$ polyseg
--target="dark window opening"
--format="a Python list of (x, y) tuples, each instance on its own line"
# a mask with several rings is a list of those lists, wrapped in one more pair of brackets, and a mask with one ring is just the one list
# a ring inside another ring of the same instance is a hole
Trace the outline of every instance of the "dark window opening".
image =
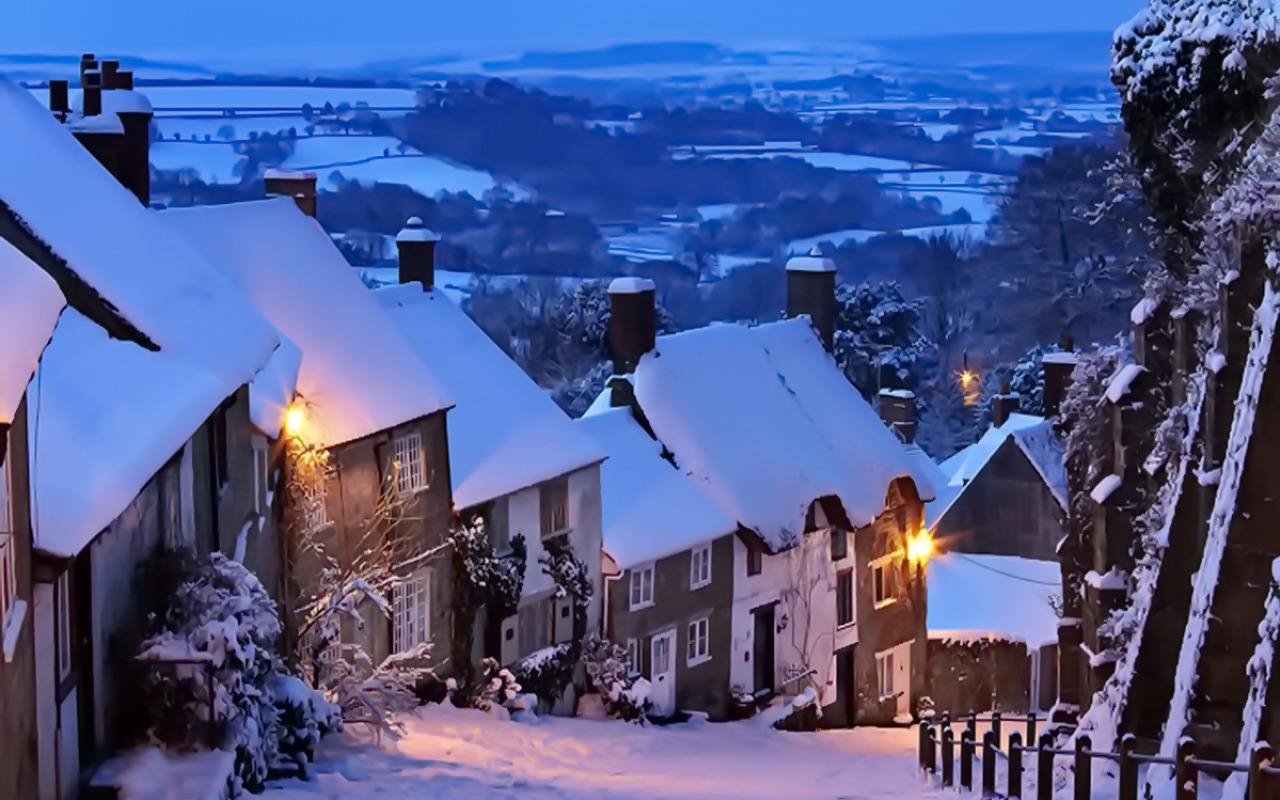
[(840, 572), (837, 579), (837, 626), (851, 625), (854, 620), (853, 570)]

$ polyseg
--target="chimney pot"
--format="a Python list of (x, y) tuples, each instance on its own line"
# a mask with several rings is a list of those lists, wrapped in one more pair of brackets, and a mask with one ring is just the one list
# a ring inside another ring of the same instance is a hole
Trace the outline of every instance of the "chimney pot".
[(621, 277), (613, 280), (608, 289), (610, 300), (609, 344), (615, 375), (626, 375), (634, 372), (642, 356), (654, 348), (656, 341), (656, 293), (653, 281), (635, 277)]
[[(1077, 355), (1064, 347), (1061, 352), (1045, 354), (1042, 360), (1042, 366), (1044, 378), (1044, 413), (1046, 417), (1056, 417), (1061, 409), (1061, 405), (1073, 380), (1073, 373), (1078, 361)], [(1071, 344), (1069, 339), (1063, 342), (1066, 346)]]
[(1064, 352), (1073, 352), (1074, 348), (1074, 340), (1072, 336), (1064, 333), (1061, 337), (1060, 342), (1060, 349)]
[(118, 88), (116, 84), (116, 77), (120, 64), (119, 60), (104, 60), (100, 62), (101, 81), (103, 89), (113, 89)]
[(879, 392), (878, 405), (881, 419), (903, 442), (910, 444), (914, 442), (917, 426), (916, 399), (914, 392), (904, 389), (883, 389)]
[(51, 111), (58, 113), (65, 121), (65, 116), (70, 111), (69, 98), (69, 82), (66, 80), (49, 80), (49, 102)]
[(408, 219), (404, 227), (396, 237), (400, 283), (420, 282), (424, 291), (432, 290), (434, 283), (434, 255), (440, 237), (427, 228), (420, 217), (414, 216)]
[(130, 70), (120, 70), (115, 73), (115, 88), (119, 89), (132, 91), (134, 88), (134, 73)]
[(792, 257), (786, 265), (787, 281), (787, 318), (808, 315), (826, 350), (831, 351), (833, 347), (836, 311), (835, 288), (836, 269), (833, 261), (822, 256), (818, 249), (814, 247), (809, 256)]
[(316, 217), (317, 208), (316, 191), (316, 177), (314, 172), (298, 172), (276, 169), (269, 169), (263, 174), (266, 193), (268, 197), (283, 196), (293, 198), (299, 209), (309, 216)]

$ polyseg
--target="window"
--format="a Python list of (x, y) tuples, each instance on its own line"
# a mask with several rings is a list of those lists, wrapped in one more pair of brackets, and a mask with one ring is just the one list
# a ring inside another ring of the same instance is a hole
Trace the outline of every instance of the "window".
[(393, 588), (393, 650), (398, 653), (406, 652), (421, 644), (429, 643), (430, 637), (430, 572), (420, 571)]
[(710, 659), (709, 650), (709, 622), (708, 618), (702, 618), (688, 625), (688, 636), (687, 661), (690, 666), (702, 663)]
[(893, 557), (887, 556), (871, 563), (874, 607), (878, 609), (896, 601), (896, 590), (894, 578)]
[(425, 486), (421, 434), (415, 432), (394, 439), (394, 462), (396, 466), (396, 485), (398, 494), (404, 496), (419, 490)]
[(4, 630), (17, 601), (16, 544), (14, 533), (14, 520), (12, 482), (10, 459), (0, 463), (0, 631)]
[(754, 544), (747, 544), (747, 574), (750, 576), (758, 575), (762, 573), (763, 552), (762, 548)]
[(852, 570), (846, 570), (838, 573), (836, 586), (837, 624), (839, 628), (854, 624), (855, 619), (854, 610), (854, 583)]
[(848, 535), (846, 531), (840, 528), (834, 527), (830, 529), (831, 549), (831, 557), (833, 561), (844, 559), (848, 553)]
[(566, 477), (542, 484), (539, 488), (541, 521), (541, 532), (544, 536), (564, 531), (569, 528), (568, 508), (568, 481)]
[(255, 512), (260, 515), (264, 514), (265, 503), (269, 490), (268, 448), (265, 438), (259, 435), (255, 435), (252, 440), (252, 445), (254, 461), (254, 502)]
[(893, 687), (894, 669), (894, 653), (890, 651), (876, 656), (876, 665), (878, 688), (880, 699), (887, 699), (892, 697), (896, 694)]
[(693, 549), (691, 557), (691, 574), (690, 583), (691, 589), (697, 589), (711, 584), (711, 550), (710, 545)]
[(646, 566), (634, 568), (631, 573), (630, 596), (630, 609), (634, 610), (652, 605), (654, 601), (653, 596), (654, 566), (651, 564)]
[(316, 476), (310, 486), (303, 487), (302, 494), (302, 508), (303, 524), (306, 531), (313, 532), (328, 525), (330, 521), (327, 512), (327, 480), (323, 474)]
[(71, 625), (71, 592), (69, 571), (64, 571), (58, 576), (55, 586), (55, 604), (57, 648), (57, 673), (60, 681), (70, 676), (72, 660), (71, 655), (72, 638)]
[(629, 638), (626, 643), (628, 664), (627, 669), (629, 675), (640, 675), (640, 663), (638, 645), (637, 639)]

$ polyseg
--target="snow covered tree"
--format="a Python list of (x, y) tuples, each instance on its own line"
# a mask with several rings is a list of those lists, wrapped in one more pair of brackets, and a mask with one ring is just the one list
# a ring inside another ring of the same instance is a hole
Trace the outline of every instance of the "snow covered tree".
[(510, 554), (499, 556), (495, 552), (484, 520), (478, 516), (455, 524), (450, 534), (450, 544), (453, 562), (451, 659), (455, 678), (463, 697), (472, 697), (477, 686), (483, 686), (487, 679), (477, 681), (472, 661), (477, 616), (481, 609), (486, 609), (488, 648), (491, 652), (498, 647), (497, 634), (501, 622), (517, 612), (523, 588), (527, 557), (523, 537), (517, 536), (512, 539)]
[(837, 289), (837, 310), (833, 351), (837, 362), (848, 378), (865, 397), (873, 397), (880, 388), (909, 387), (913, 385), (912, 367), (928, 346), (919, 331), (921, 304), (904, 300), (896, 282), (852, 286), (842, 285)]
[(1280, 67), (1280, 14), (1270, 0), (1151, 0), (1150, 5), (1117, 31), (1113, 45), (1112, 79), (1122, 98), (1122, 114), (1142, 186), (1162, 237), (1167, 267), (1177, 275), (1186, 275), (1190, 268), (1201, 238), (1196, 224), (1220, 190), (1230, 180), (1238, 161), (1274, 106), (1275, 77)]
[(787, 553), (788, 585), (779, 593), (787, 637), (784, 649), (783, 679), (786, 684), (795, 683), (797, 693), (810, 689), (820, 694), (831, 677), (831, 655), (834, 651), (836, 619), (831, 613), (835, 604), (836, 577), (831, 565), (829, 537), (810, 533), (800, 537), (798, 542)]
[(288, 674), (275, 649), (283, 628), (275, 604), (254, 575), (238, 563), (218, 553), (198, 558), (182, 552), (163, 556), (175, 561), (163, 572), (175, 580), (162, 615), (155, 620), (155, 633), (143, 642), (137, 659), (142, 666), (151, 739), (179, 752), (216, 747), (236, 751), (235, 781), (238, 787), (258, 792), (279, 760), (281, 728), (271, 689), (272, 682)]

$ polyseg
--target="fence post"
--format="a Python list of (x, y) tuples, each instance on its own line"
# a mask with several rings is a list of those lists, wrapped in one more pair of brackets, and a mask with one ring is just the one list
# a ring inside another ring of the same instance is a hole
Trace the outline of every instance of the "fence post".
[(948, 724), (942, 731), (942, 786), (949, 787), (954, 786), (954, 733)]
[(1119, 775), (1118, 796), (1119, 800), (1138, 800), (1138, 762), (1132, 757), (1137, 737), (1133, 734), (1127, 734), (1122, 737), (1119, 747)]
[(1026, 742), (1030, 745), (1037, 741), (1037, 716), (1033, 711), (1029, 711), (1027, 715), (1027, 727)]
[(984, 798), (990, 798), (995, 796), (996, 776), (996, 755), (997, 743), (996, 734), (992, 729), (984, 733), (982, 756), (982, 794)]
[(1198, 793), (1198, 769), (1193, 762), (1197, 750), (1195, 741), (1189, 737), (1183, 737), (1179, 743), (1177, 751), (1175, 777), (1176, 784), (1175, 793), (1176, 800), (1196, 800)]
[(1002, 740), (1002, 723), (1001, 725), (1002, 716), (1000, 710), (993, 710), (991, 716), (991, 730), (994, 732), (997, 743)]
[(1052, 775), (1053, 771), (1054, 755), (1052, 751), (1053, 737), (1047, 732), (1040, 736), (1037, 757), (1037, 800), (1052, 800), (1053, 792), (1053, 782)]
[(1023, 755), (1021, 734), (1015, 730), (1009, 735), (1008, 752), (1007, 797), (1012, 800), (1016, 798), (1020, 800), (1022, 793)]
[(941, 715), (941, 725), (945, 728), (949, 728), (951, 724), (950, 714), (949, 710), (944, 710)]
[(976, 712), (970, 711), (966, 721), (966, 727), (972, 737), (976, 743), (977, 731), (977, 717)]
[(927, 767), (927, 758), (926, 753), (928, 745), (929, 735), (929, 722), (926, 718), (919, 723), (919, 731), (918, 754), (919, 767), (923, 772)]
[(960, 756), (960, 779), (961, 787), (966, 790), (973, 790), (973, 762), (975, 742), (972, 732), (966, 727), (961, 733)]
[(1252, 752), (1251, 757), (1248, 793), (1248, 800), (1270, 800), (1272, 793), (1270, 789), (1270, 776), (1263, 772), (1263, 768), (1270, 768), (1275, 755), (1269, 744), (1263, 742), (1256, 745)]
[(1091, 764), (1089, 756), (1091, 741), (1087, 735), (1081, 735), (1076, 738), (1074, 757), (1074, 800), (1091, 800)]
[(931, 774), (936, 774), (937, 770), (937, 757), (938, 743), (936, 731), (931, 724), (928, 730), (928, 741), (926, 770)]

